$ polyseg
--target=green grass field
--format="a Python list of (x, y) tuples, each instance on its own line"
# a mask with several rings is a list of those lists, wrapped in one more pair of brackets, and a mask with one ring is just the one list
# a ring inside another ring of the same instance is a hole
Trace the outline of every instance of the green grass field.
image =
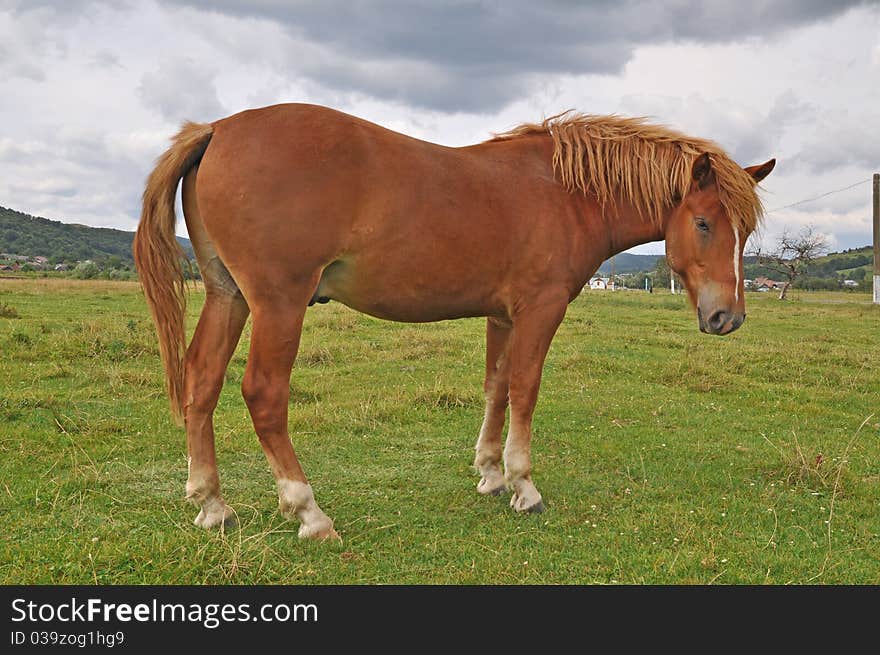
[[(0, 279), (0, 509), (5, 525), (0, 542), (0, 582), (7, 584), (540, 583), (880, 583), (880, 311), (866, 295), (794, 292), (784, 304), (770, 294), (748, 294), (748, 322), (726, 339), (701, 335), (684, 297), (636, 292), (586, 292), (572, 304), (548, 357), (535, 423), (534, 477), (548, 507), (543, 515), (517, 516), (504, 498), (483, 498), (474, 491), (473, 447), (482, 416), (483, 319), (409, 326), (374, 320), (334, 303), (309, 309), (299, 360), (293, 374), (290, 431), (323, 509), (335, 519), (343, 544), (302, 543), (278, 512), (274, 483), (238, 390), (245, 366), (248, 328), (231, 365), (215, 419), (220, 472), (226, 498), (238, 514), (240, 529), (207, 533), (191, 525), (197, 509), (183, 501), (186, 467), (184, 434), (169, 418), (152, 324), (136, 283)], [(203, 297), (196, 292), (189, 311), (192, 328)]]

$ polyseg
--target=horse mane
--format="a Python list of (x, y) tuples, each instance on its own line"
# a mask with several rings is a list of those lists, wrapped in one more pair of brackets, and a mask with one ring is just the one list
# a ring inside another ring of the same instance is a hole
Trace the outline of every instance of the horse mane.
[(506, 132), (495, 134), (491, 141), (503, 141), (531, 135), (549, 133), (554, 142), (553, 167), (566, 189), (595, 194), (601, 206), (613, 203), (616, 195), (635, 206), (643, 217), (660, 226), (665, 210), (674, 206), (685, 196), (691, 186), (693, 161), (701, 154), (708, 153), (715, 176), (720, 202), (734, 227), (747, 233), (756, 230), (764, 212), (753, 178), (729, 157), (722, 148), (712, 141), (688, 136), (667, 127), (649, 123), (644, 117), (628, 118), (614, 115), (606, 116), (579, 114), (570, 110), (545, 119), (540, 123), (526, 123)]

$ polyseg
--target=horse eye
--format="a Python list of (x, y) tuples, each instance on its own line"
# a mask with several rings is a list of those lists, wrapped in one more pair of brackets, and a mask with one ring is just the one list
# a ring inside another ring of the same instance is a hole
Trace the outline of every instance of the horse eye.
[(695, 218), (695, 223), (698, 228), (702, 231), (707, 232), (710, 230), (709, 225), (704, 217), (700, 216)]

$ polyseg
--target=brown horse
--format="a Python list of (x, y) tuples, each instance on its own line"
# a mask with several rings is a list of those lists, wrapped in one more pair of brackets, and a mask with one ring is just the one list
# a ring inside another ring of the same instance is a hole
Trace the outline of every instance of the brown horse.
[[(518, 512), (543, 510), (542, 498), (531, 478), (531, 425), (545, 356), (567, 307), (606, 258), (636, 245), (665, 238), (669, 265), (683, 278), (703, 332), (728, 335), (746, 319), (741, 271), (743, 246), (763, 214), (754, 186), (772, 170), (775, 160), (743, 170), (715, 144), (636, 119), (565, 114), (521, 127), (474, 146), (452, 148), (421, 141), (327, 108), (290, 103), (245, 112), (208, 124), (185, 123), (147, 181), (140, 224), (133, 247), (141, 282), (157, 328), (172, 411), (185, 421), (189, 459), (187, 497), (201, 507), (195, 523), (206, 528), (221, 525), (232, 516), (220, 493), (212, 419), (228, 364), (249, 313), (253, 314), (252, 339), (242, 389), (256, 432), (276, 478), (282, 514), (300, 521), (299, 537), (337, 538), (331, 519), (319, 508), (288, 436), (289, 381), (308, 305), (331, 299), (376, 317), (409, 323), (481, 316), (487, 316), (486, 409), (475, 450), (481, 495), (512, 490), (511, 506)], [(175, 239), (174, 193), (181, 178), (184, 216), (204, 283), (207, 298), (191, 343), (186, 349), (184, 326), (185, 295), (179, 247)], [(501, 439), (509, 404), (511, 420), (503, 453)]]

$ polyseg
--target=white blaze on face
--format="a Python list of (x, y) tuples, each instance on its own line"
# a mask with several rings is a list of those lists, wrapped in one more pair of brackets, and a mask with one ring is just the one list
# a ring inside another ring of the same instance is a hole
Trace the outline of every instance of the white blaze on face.
[(735, 302), (738, 302), (738, 295), (740, 283), (740, 264), (739, 260), (740, 244), (740, 238), (739, 231), (731, 223), (735, 238), (735, 244), (733, 254), (733, 268), (736, 281), (735, 294)]

